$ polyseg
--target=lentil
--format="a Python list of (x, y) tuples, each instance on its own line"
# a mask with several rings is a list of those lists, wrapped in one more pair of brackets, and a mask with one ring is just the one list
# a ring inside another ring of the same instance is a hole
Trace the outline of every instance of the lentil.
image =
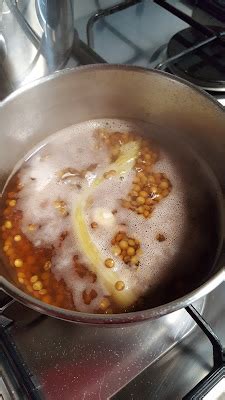
[(9, 204), (10, 207), (14, 207), (16, 205), (16, 201), (17, 200), (13, 199), (11, 200), (10, 200), (8, 204)]
[(37, 275), (33, 275), (30, 279), (30, 282), (33, 283), (37, 282), (38, 280), (38, 276)]
[(105, 311), (111, 304), (108, 298), (106, 297), (102, 299), (100, 303), (99, 308), (103, 311)]
[(145, 191), (140, 191), (140, 196), (144, 198), (147, 198), (148, 197), (148, 193)]
[(141, 205), (143, 205), (145, 202), (145, 198), (141, 196), (138, 196), (137, 199), (137, 203)]
[(5, 220), (4, 227), (7, 229), (11, 229), (12, 227), (12, 222), (8, 220), (6, 222)]
[(37, 291), (40, 291), (43, 287), (43, 285), (41, 281), (36, 281), (33, 285), (33, 289)]
[(112, 247), (112, 252), (115, 256), (119, 256), (121, 253), (121, 248), (117, 245), (116, 245)]
[(14, 263), (15, 267), (19, 268), (23, 266), (23, 261), (20, 259), (15, 259)]
[(123, 250), (127, 249), (128, 247), (128, 242), (125, 240), (121, 240), (119, 243), (119, 247)]
[(135, 249), (132, 247), (128, 247), (127, 252), (128, 256), (133, 256), (135, 253)]
[(35, 231), (37, 228), (38, 227), (34, 224), (29, 224), (28, 226), (28, 230), (31, 231)]
[(138, 265), (139, 261), (137, 256), (133, 256), (132, 258), (131, 256), (131, 264), (136, 265)]
[(14, 237), (14, 241), (18, 242), (21, 241), (22, 237), (21, 239), (21, 235), (15, 235)]
[(125, 285), (123, 281), (117, 281), (115, 284), (115, 286), (116, 290), (121, 291), (125, 288)]
[(105, 260), (105, 266), (108, 268), (113, 268), (115, 264), (114, 260), (110, 258), (109, 258)]

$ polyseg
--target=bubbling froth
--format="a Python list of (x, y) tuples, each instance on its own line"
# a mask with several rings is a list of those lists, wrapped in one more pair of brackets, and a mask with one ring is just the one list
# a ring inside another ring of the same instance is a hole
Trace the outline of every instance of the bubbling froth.
[[(54, 254), (52, 258), (52, 271), (58, 280), (63, 279), (72, 293), (75, 307), (78, 311), (95, 312), (102, 298), (110, 295), (109, 289), (97, 278), (95, 282), (89, 277), (81, 278), (74, 268), (74, 257), (78, 256), (82, 263), (91, 269), (87, 255), (82, 252), (73, 224), (73, 213), (83, 193), (88, 191), (96, 177), (100, 176), (111, 161), (106, 147), (97, 148), (95, 134), (97, 129), (104, 128), (109, 132), (133, 132), (147, 135), (151, 129), (148, 125), (139, 122), (107, 119), (84, 122), (65, 129), (49, 137), (22, 166), (19, 172), (19, 179), (22, 186), (17, 203), (17, 209), (22, 211), (22, 231), (36, 247), (54, 248)], [(139, 258), (138, 268), (125, 265), (119, 256), (114, 256), (115, 265), (114, 270), (125, 284), (125, 289), (135, 290), (139, 298), (149, 291), (157, 289), (160, 280), (166, 281), (171, 273), (176, 270), (180, 253), (187, 260), (191, 252), (196, 253), (201, 252), (204, 246), (199, 220), (193, 225), (190, 218), (190, 210), (199, 209), (207, 192), (202, 178), (203, 189), (199, 197), (199, 182), (185, 172), (190, 166), (191, 153), (186, 152), (186, 156), (173, 157), (165, 148), (160, 148), (160, 158), (153, 167), (152, 171), (166, 174), (172, 185), (171, 193), (156, 206), (150, 218), (145, 218), (121, 206), (121, 201), (128, 193), (135, 175), (133, 168), (122, 178), (116, 175), (106, 179), (93, 191), (88, 199), (90, 206), (84, 208), (84, 216), (90, 238), (104, 260), (112, 257), (112, 237), (121, 229), (125, 229), (131, 236), (140, 240), (142, 252)], [(101, 209), (108, 213), (114, 213), (110, 225), (99, 219), (97, 229), (92, 229), (92, 224), (96, 215), (96, 209)], [(96, 297), (88, 304), (84, 304), (82, 292), (96, 291)], [(157, 240), (157, 234), (162, 234), (165, 239), (162, 243)]]

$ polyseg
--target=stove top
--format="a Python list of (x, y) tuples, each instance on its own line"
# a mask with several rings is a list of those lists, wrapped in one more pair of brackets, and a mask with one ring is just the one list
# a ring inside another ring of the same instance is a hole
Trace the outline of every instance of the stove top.
[[(210, 42), (202, 48), (199, 48), (187, 56), (169, 65), (169, 70), (173, 73), (183, 78), (188, 80), (204, 89), (211, 91), (218, 91), (225, 92), (225, 77), (224, 73), (225, 69), (225, 56), (224, 52), (225, 48), (225, 37), (219, 35), (225, 30), (221, 27), (208, 27), (218, 35), (218, 39)], [(176, 33), (168, 43), (167, 52), (168, 57), (173, 57), (188, 48), (200, 42), (207, 39), (206, 35), (193, 28), (187, 28), (177, 33)]]
[[(110, 328), (83, 326), (61, 321), (41, 315), (15, 302), (4, 311), (4, 316), (0, 317), (1, 324), (7, 333), (7, 337), (3, 339), (2, 379), (10, 394), (14, 393), (16, 397), (8, 397), (14, 399), (29, 398), (26, 387), (21, 386), (25, 376), (21, 376), (21, 362), (30, 381), (30, 391), (36, 395), (35, 399), (105, 399), (113, 397), (115, 399), (149, 399), (150, 395), (157, 399), (179, 399), (183, 396), (201, 379), (212, 369), (212, 350), (208, 340), (200, 330), (194, 326), (194, 322), (184, 309), (154, 321), (147, 321), (141, 324), (124, 328)], [(224, 318), (225, 291), (222, 285), (207, 297), (197, 302), (195, 306), (211, 324), (221, 340), (225, 340)], [(11, 369), (8, 365), (16, 363), (14, 370), (14, 383), (11, 379)], [(7, 386), (7, 381), (11, 382), (11, 389)]]
[[(21, 355), (32, 381), (37, 386), (41, 388), (41, 393), (44, 399), (82, 399), (84, 395), (86, 399), (104, 399), (108, 398), (118, 391), (147, 367), (151, 365), (190, 332), (194, 325), (193, 321), (186, 311), (182, 310), (157, 320), (123, 328), (118, 327), (110, 328), (82, 326), (43, 316), (33, 311), (26, 309), (21, 305), (15, 302), (4, 312), (1, 323), (6, 325), (10, 341), (16, 347), (19, 359)], [(204, 299), (195, 304), (200, 313), (204, 307)], [(7, 379), (7, 369), (5, 366), (3, 378)], [(8, 352), (7, 344), (5, 352)]]
[[(107, 328), (73, 324), (41, 315), (16, 302), (0, 291), (0, 399), (20, 399), (67, 400), (78, 399), (91, 400), (120, 399), (151, 400), (202, 399), (225, 399), (225, 378), (221, 379), (211, 392), (186, 396), (213, 368), (213, 354), (212, 347), (207, 337), (186, 310), (181, 310), (154, 321), (147, 321), (137, 325), (126, 327)], [(187, 22), (160, 6), (161, 0), (155, 2), (129, 0), (99, 11), (100, 2), (96, 1), (96, 14), (90, 18), (87, 13), (75, 19), (76, 35), (71, 55), (63, 67), (68, 68), (89, 63), (104, 62), (127, 63), (149, 67), (167, 68), (167, 46), (171, 38), (188, 28)], [(13, 1), (6, 0), (3, 10), (5, 33), (9, 34), (6, 42), (7, 56), (0, 65), (0, 98), (27, 82), (47, 74), (47, 69), (41, 57), (33, 63), (35, 47), (24, 33), (20, 11), (33, 31), (40, 35), (41, 30), (35, 12), (35, 0), (27, 1), (17, 0), (17, 10), (12, 8)], [(222, 284), (209, 295), (193, 305), (211, 326), (221, 342), (225, 344), (225, 284)], [(189, 1), (173, 1), (177, 8), (188, 17), (202, 15)], [(214, 94), (221, 103), (225, 105), (225, 93)], [(219, 373), (214, 364), (214, 371), (218, 379), (225, 376), (223, 368)], [(222, 25), (215, 20), (210, 20), (210, 25)], [(93, 49), (86, 45), (87, 37)], [(24, 55), (24, 45), (28, 51)]]

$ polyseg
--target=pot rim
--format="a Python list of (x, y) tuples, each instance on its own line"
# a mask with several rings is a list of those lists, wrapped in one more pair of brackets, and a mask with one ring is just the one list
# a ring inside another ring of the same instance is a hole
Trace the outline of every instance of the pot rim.
[(188, 86), (196, 92), (196, 91), (201, 94), (207, 99), (214, 103), (217, 108), (224, 112), (225, 111), (225, 107), (220, 103), (211, 95), (204, 90), (192, 83), (180, 77), (174, 75), (168, 72), (160, 70), (138, 66), (133, 66), (126, 64), (116, 64), (99, 63), (95, 64), (90, 64), (76, 67), (72, 68), (66, 68), (62, 70), (58, 70), (51, 74), (37, 79), (20, 87), (7, 96), (7, 97), (0, 102), (0, 107), (2, 107), (15, 98), (25, 92), (47, 82), (55, 79), (61, 76), (76, 73), (82, 73), (88, 72), (91, 70), (120, 70), (137, 72), (146, 74), (150, 74), (155, 73), (155, 74), (164, 76), (168, 79), (172, 81), (178, 82), (184, 85), (184, 86)]
[[(187, 294), (177, 299), (165, 304), (149, 309), (141, 311), (135, 311), (127, 313), (113, 314), (109, 315), (103, 314), (94, 314), (68, 310), (47, 304), (27, 294), (12, 284), (5, 278), (0, 276), (0, 288), (20, 302), (33, 309), (44, 314), (69, 321), (81, 323), (98, 324), (108, 324), (112, 325), (123, 324), (141, 321), (148, 319), (154, 319), (178, 310), (189, 305), (201, 297), (205, 296), (225, 280), (225, 267), (222, 267), (217, 273), (200, 286)], [(30, 90), (49, 81), (56, 79), (61, 76), (72, 74), (83, 73), (93, 70), (121, 70), (141, 73), (146, 74), (155, 74), (163, 76), (171, 81), (177, 82), (192, 89), (194, 91), (205, 97), (211, 103), (215, 106), (215, 109), (225, 112), (225, 108), (210, 95), (201, 89), (189, 82), (166, 72), (162, 71), (135, 66), (114, 64), (89, 64), (91, 65), (82, 66), (71, 69), (66, 69), (36, 80), (16, 90), (4, 99), (0, 104), (1, 109), (16, 98)]]
[(138, 322), (150, 319), (155, 319), (167, 314), (169, 314), (185, 307), (186, 307), (202, 297), (208, 294), (218, 286), (225, 280), (225, 268), (223, 267), (220, 271), (215, 274), (214, 277), (193, 291), (173, 301), (153, 308), (140, 311), (135, 311), (126, 313), (112, 314), (101, 314), (85, 313), (61, 308), (51, 305), (45, 303), (27, 294), (4, 278), (0, 276), (0, 290), (2, 289), (5, 293), (11, 295), (16, 300), (28, 307), (45, 315), (73, 322), (82, 323), (86, 323), (95, 325), (104, 324), (108, 325), (129, 324), (129, 323)]

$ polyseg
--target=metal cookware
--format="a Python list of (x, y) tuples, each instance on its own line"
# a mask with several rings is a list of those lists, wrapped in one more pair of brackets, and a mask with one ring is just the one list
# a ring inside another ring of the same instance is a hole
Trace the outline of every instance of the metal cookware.
[[(82, 121), (99, 118), (132, 118), (158, 125), (166, 126), (169, 132), (180, 134), (207, 163), (216, 178), (222, 195), (225, 189), (225, 111), (213, 98), (189, 83), (162, 72), (135, 67), (111, 65), (93, 65), (60, 72), (35, 82), (30, 85), (15, 92), (0, 104), (0, 189), (2, 190), (5, 182), (17, 161), (31, 148), (49, 135), (68, 126)], [(10, 276), (9, 271), (0, 260), (0, 288), (28, 306), (45, 314), (71, 321), (99, 324), (123, 324), (156, 318), (184, 307), (208, 293), (225, 279), (223, 248), (223, 210), (219, 209), (219, 228), (215, 257), (210, 269), (206, 269), (204, 279), (200, 281), (193, 275), (193, 290), (177, 299), (173, 299), (168, 303), (146, 310), (123, 314), (107, 315), (86, 314), (62, 309), (46, 304), (30, 296), (17, 287)]]

